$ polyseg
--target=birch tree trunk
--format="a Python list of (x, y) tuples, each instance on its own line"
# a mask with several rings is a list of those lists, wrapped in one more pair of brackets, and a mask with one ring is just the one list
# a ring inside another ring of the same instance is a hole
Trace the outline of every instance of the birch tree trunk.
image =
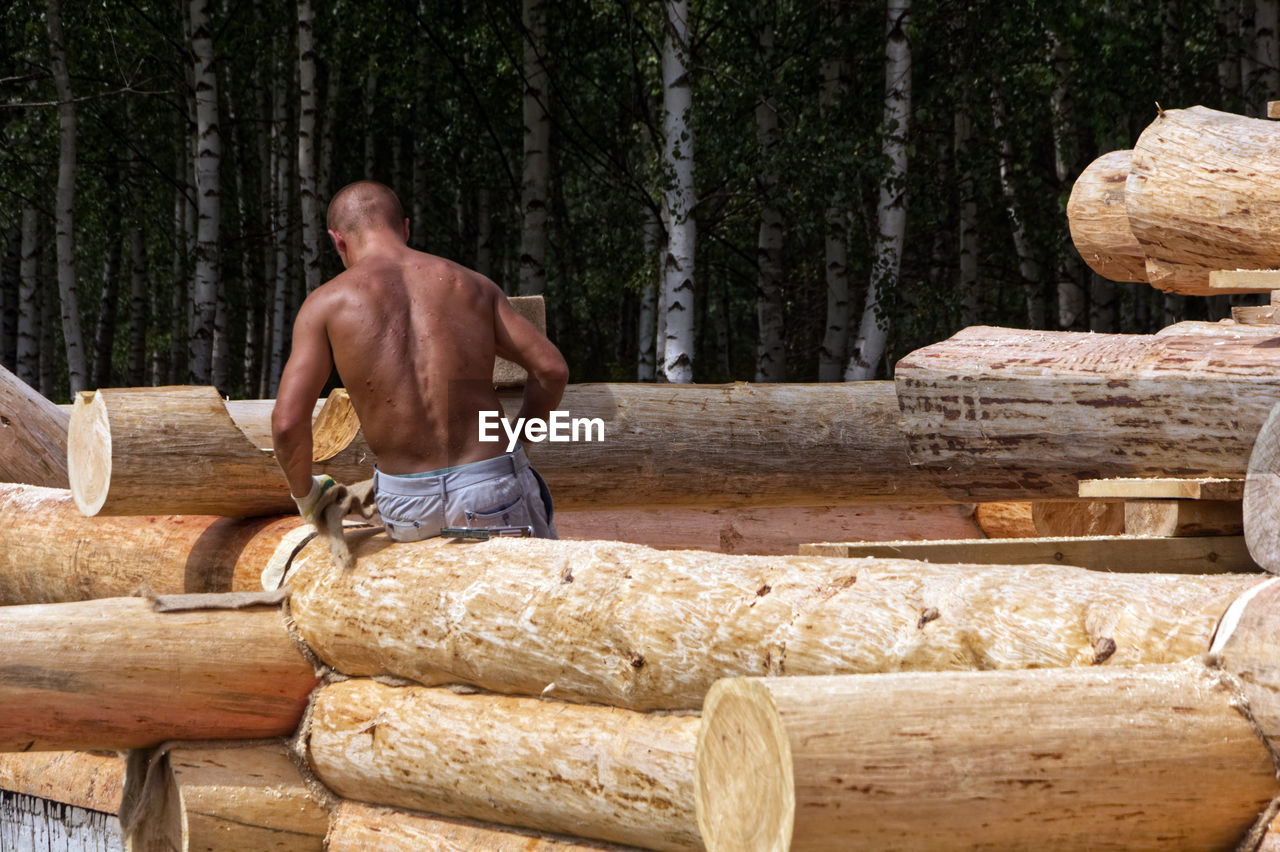
[(297, 164), (301, 203), (303, 268), (306, 289), (308, 293), (321, 285), (321, 247), (325, 235), (321, 216), (317, 182), (316, 144), (317, 106), (316, 78), (317, 74), (314, 35), (314, 13), (311, 0), (298, 0), (297, 9), (298, 38), (297, 42), (300, 72)]
[(663, 284), (665, 311), (665, 341), (663, 373), (668, 382), (689, 383), (693, 380), (695, 261), (696, 236), (694, 168), (695, 139), (691, 123), (692, 97), (690, 82), (690, 32), (688, 0), (664, 0), (665, 34), (661, 59), (664, 99), (663, 197), (668, 227), (667, 250), (664, 263)]
[(61, 0), (47, 0), (47, 24), (50, 40), (52, 71), (57, 91), (59, 128), (59, 162), (56, 195), (56, 230), (57, 272), (64, 342), (70, 387), (72, 394), (87, 389), (89, 376), (80, 319), (74, 236), (74, 201), (77, 164), (77, 125), (76, 110), (67, 63), (67, 54), (61, 18)]
[(1024, 288), (1028, 324), (1034, 328), (1044, 327), (1045, 321), (1045, 306), (1041, 286), (1039, 265), (1032, 250), (1025, 228), (1025, 222), (1011, 174), (1015, 157), (1012, 142), (1004, 128), (1003, 103), (998, 94), (993, 91), (993, 119), (998, 137), (1000, 182), (1012, 228), (1012, 235)]
[(23, 382), (33, 387), (39, 383), (39, 345), (38, 338), (40, 313), (38, 304), (39, 266), (39, 222), (36, 208), (27, 206), (22, 209), (21, 226), (18, 344), (17, 348), (16, 373)]
[[(849, 317), (847, 223), (843, 192), (833, 187), (829, 196), (824, 218), (825, 224), (824, 250), (825, 256), (825, 277), (827, 292), (825, 332), (819, 353), (819, 382), (841, 381), (847, 352)], [(834, 38), (828, 38), (826, 47), (828, 53), (822, 67), (823, 80), (819, 97), (820, 109), (827, 121), (834, 121), (833, 113), (847, 90), (843, 77), (843, 64), (839, 56), (840, 46)], [(832, 30), (836, 31), (843, 18), (842, 0), (827, 0), (827, 10), (832, 20)]]
[(185, 318), (187, 301), (186, 261), (186, 221), (188, 188), (185, 180), (189, 137), (186, 120), (175, 110), (175, 178), (173, 220), (173, 250), (169, 306), (170, 312), (168, 361), (163, 383), (167, 384), (182, 380), (186, 373)]
[[(107, 241), (103, 263), (100, 306), (94, 337), (94, 355), (92, 365), (93, 387), (103, 387), (112, 385), (112, 358), (118, 309), (120, 269), (122, 248), (120, 238), (114, 235)], [(104, 167), (107, 189), (105, 202), (109, 222), (120, 222), (118, 170), (114, 162), (108, 162)]]
[[(1065, 44), (1056, 32), (1050, 31), (1050, 64), (1055, 75), (1055, 85), (1050, 98), (1050, 107), (1056, 176), (1060, 193), (1069, 193), (1073, 176), (1076, 172), (1076, 151), (1073, 143), (1070, 110), (1069, 57)], [(1058, 327), (1063, 330), (1085, 330), (1087, 321), (1087, 295), (1083, 285), (1077, 253), (1068, 248), (1058, 252), (1057, 279)]]
[(275, 255), (274, 265), (275, 277), (271, 311), (272, 315), (271, 323), (272, 331), (266, 397), (275, 398), (284, 362), (288, 339), (287, 320), (289, 283), (288, 214), (289, 158), (283, 155), (283, 138), (286, 133), (287, 114), (285, 108), (286, 89), (282, 73), (278, 67), (273, 86), (272, 131), (271, 135), (272, 185), (274, 219), (273, 224)]
[(546, 284), (546, 245), (549, 169), (550, 120), (548, 109), (548, 76), (545, 60), (547, 37), (547, 13), (546, 0), (523, 0), (522, 8), (523, 44), (523, 73), (525, 88), (522, 101), (524, 163), (521, 190), (522, 227), (521, 236), (519, 294), (536, 295), (544, 292)]
[[(651, 280), (645, 284), (641, 294), (637, 327), (637, 382), (652, 382), (655, 377), (655, 355), (657, 310), (658, 304), (658, 282)], [(646, 260), (656, 257), (661, 243), (661, 224), (656, 213), (649, 209), (645, 220), (643, 232), (643, 256)], [(658, 269), (658, 277), (661, 278), (661, 265)]]
[(1219, 29), (1226, 38), (1226, 47), (1218, 61), (1218, 79), (1222, 102), (1227, 104), (1234, 103), (1239, 96), (1241, 83), (1239, 46), (1240, 15), (1239, 0), (1217, 0)]
[(971, 164), (972, 150), (972, 121), (962, 105), (956, 112), (954, 120), (954, 151), (959, 179), (959, 220), (958, 229), (959, 257), (959, 284), (961, 295), (961, 324), (967, 326), (976, 323), (980, 315), (978, 214), (976, 196), (976, 185)]
[[(778, 176), (774, 162), (778, 138), (777, 105), (766, 90), (759, 95), (755, 112), (757, 141), (760, 159), (757, 182), (761, 205), (757, 250), (758, 287), (756, 308), (758, 327), (757, 362), (755, 380), (759, 382), (779, 382), (785, 380), (786, 368), (784, 337), (784, 308), (782, 288), (783, 219), (776, 200)], [(757, 62), (765, 79), (771, 79), (774, 43), (774, 24), (775, 4), (770, 0), (758, 0), (756, 7)]]
[(887, 7), (883, 155), (890, 165), (880, 184), (874, 261), (858, 335), (845, 375), (847, 381), (874, 379), (884, 358), (888, 339), (888, 318), (884, 302), (887, 294), (898, 288), (903, 244), (905, 240), (906, 210), (907, 141), (911, 109), (911, 50), (906, 30), (910, 9), (910, 0), (888, 0)]
[(221, 152), (216, 77), (209, 12), (210, 0), (191, 0), (191, 32), (190, 47), (194, 63), (193, 72), (197, 129), (195, 158), (197, 207), (197, 235), (193, 301), (196, 320), (189, 336), (190, 366), (191, 381), (196, 384), (210, 384), (213, 378), (212, 365), (219, 283), (219, 256), (218, 252), (221, 197), (219, 175)]
[(1256, 111), (1259, 116), (1266, 116), (1266, 102), (1280, 96), (1280, 53), (1278, 49), (1277, 28), (1280, 23), (1280, 0), (1256, 0), (1255, 5), (1253, 52), (1256, 80), (1252, 95), (1257, 106)]
[(130, 336), (127, 372), (127, 381), (132, 386), (145, 385), (146, 351), (147, 333), (149, 321), (149, 284), (147, 272), (147, 258), (141, 224), (134, 222), (130, 228)]

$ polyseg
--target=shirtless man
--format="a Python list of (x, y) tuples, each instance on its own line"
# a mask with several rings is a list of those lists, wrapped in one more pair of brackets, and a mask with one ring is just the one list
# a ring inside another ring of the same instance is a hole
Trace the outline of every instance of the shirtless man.
[(519, 417), (545, 419), (560, 400), (569, 377), (566, 363), (555, 345), (512, 308), (500, 289), (489, 279), (456, 263), (408, 248), (409, 224), (394, 193), (382, 184), (364, 180), (340, 189), (328, 207), (328, 230), (346, 270), (307, 296), (295, 319), (291, 354), (283, 371), (272, 419), (275, 452), (300, 511), (307, 520), (329, 480), (312, 476), (312, 411), (334, 365), (338, 370), (377, 462), (374, 478), (378, 509), (391, 539), (408, 542), (437, 535), (443, 526), (530, 526), (538, 537), (555, 537), (549, 492), (520, 449), (503, 454), (503, 444), (479, 441), (479, 411), (501, 409), (491, 381), (496, 353), (522, 366), (529, 372)]

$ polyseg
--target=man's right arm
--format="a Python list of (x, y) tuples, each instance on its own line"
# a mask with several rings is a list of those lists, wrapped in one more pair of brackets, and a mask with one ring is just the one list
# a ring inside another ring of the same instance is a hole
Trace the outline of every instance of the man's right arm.
[(492, 285), (495, 292), (495, 348), (498, 355), (522, 366), (528, 373), (521, 407), (518, 417), (548, 419), (551, 411), (559, 404), (568, 381), (568, 366), (558, 348), (529, 321), (516, 312), (496, 285)]

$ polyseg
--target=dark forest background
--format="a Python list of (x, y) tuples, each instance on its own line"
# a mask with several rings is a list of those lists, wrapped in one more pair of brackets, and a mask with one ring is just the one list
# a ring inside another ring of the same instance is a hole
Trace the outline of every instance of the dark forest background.
[[(663, 277), (675, 156), (692, 159), (696, 245), (686, 277), (694, 317), (687, 355), (695, 382), (827, 379), (854, 351), (870, 281), (884, 284), (875, 314), (889, 337), (870, 369), (883, 378), (902, 354), (973, 324), (1147, 333), (1179, 319), (1215, 319), (1228, 313), (1224, 299), (1169, 297), (1145, 285), (1108, 283), (1089, 272), (1071, 246), (1064, 209), (1074, 178), (1097, 154), (1131, 146), (1157, 110), (1200, 104), (1256, 116), (1279, 91), (1275, 0), (1027, 0), (1023, 2), (624, 0), (446, 0), (373, 4), (342, 0), (7, 0), (0, 16), (0, 362), (56, 401), (97, 386), (212, 382), (234, 397), (272, 397), (293, 313), (307, 291), (341, 267), (316, 219), (334, 189), (367, 176), (394, 186), (411, 218), (414, 246), (481, 269), (507, 290), (545, 293), (550, 334), (569, 360), (573, 382), (663, 378)], [(687, 129), (673, 150), (661, 67), (674, 37), (691, 99)], [(882, 269), (885, 198), (906, 212), (899, 265)], [(844, 245), (847, 285), (833, 284), (832, 245)], [(548, 122), (546, 150), (530, 147), (531, 114)], [(766, 354), (766, 334), (781, 342)]]

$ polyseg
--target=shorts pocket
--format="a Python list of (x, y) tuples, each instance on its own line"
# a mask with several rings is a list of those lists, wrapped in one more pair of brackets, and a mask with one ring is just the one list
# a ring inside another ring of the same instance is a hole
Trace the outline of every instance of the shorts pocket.
[(467, 525), (475, 527), (526, 526), (530, 524), (529, 512), (521, 490), (515, 481), (508, 479), (495, 486), (486, 483), (469, 490), (462, 501), (463, 514)]

